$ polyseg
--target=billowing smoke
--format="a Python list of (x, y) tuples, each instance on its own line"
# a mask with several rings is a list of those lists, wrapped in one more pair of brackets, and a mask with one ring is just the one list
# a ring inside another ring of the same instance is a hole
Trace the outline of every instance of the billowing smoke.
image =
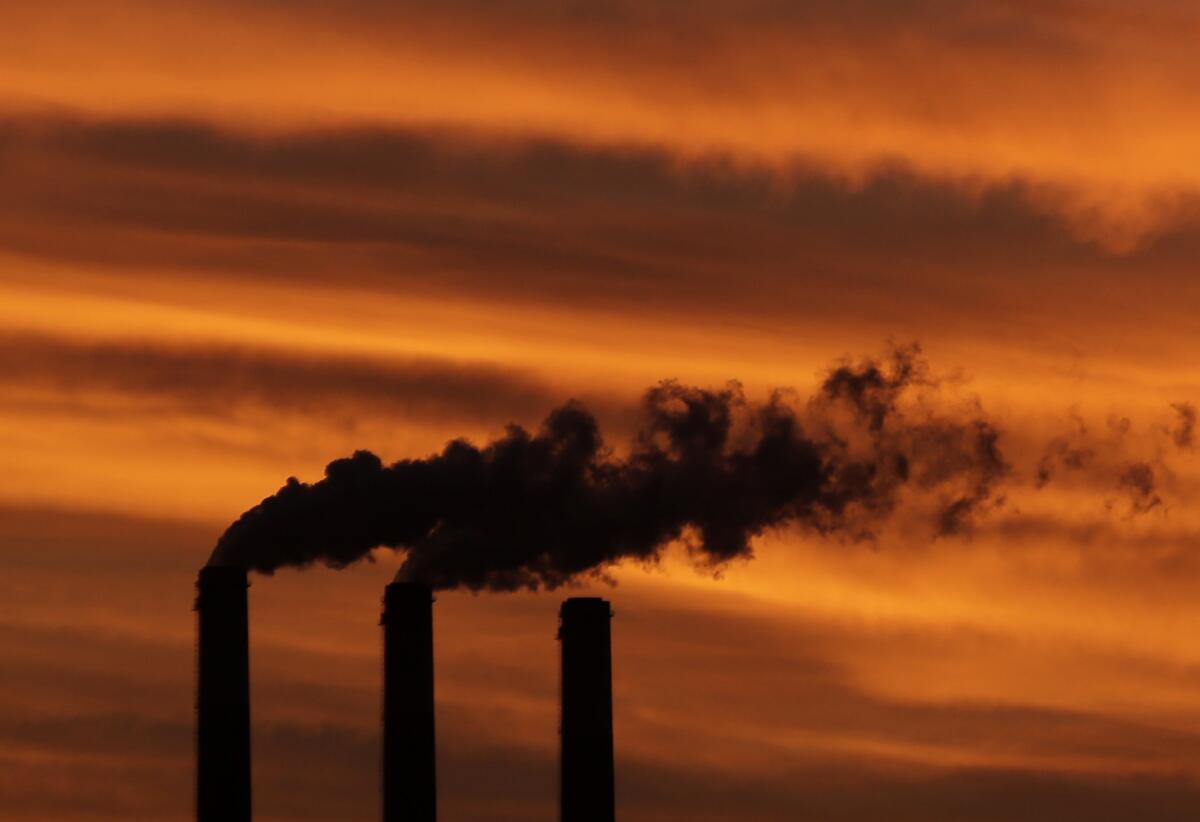
[(596, 420), (582, 405), (571, 401), (553, 411), (535, 434), (513, 424), (504, 436), (482, 447), (456, 439), (436, 455), (387, 465), (366, 450), (328, 464), (324, 478), (310, 485), (292, 478), (278, 492), (242, 515), (220, 539), (211, 561), (265, 572), (317, 562), (341, 568), (384, 546), (406, 552), (400, 575), (434, 587), (504, 590), (552, 587), (626, 559), (653, 560), (671, 543), (684, 543), (699, 563), (716, 567), (731, 559), (751, 556), (753, 538), (773, 528), (796, 526), (831, 536), (861, 540), (911, 500), (936, 535), (964, 531), (981, 509), (996, 504), (995, 485), (1010, 470), (999, 450), (997, 431), (976, 407), (938, 412), (920, 399), (932, 385), (916, 347), (897, 350), (888, 361), (845, 364), (831, 370), (817, 394), (804, 404), (782, 391), (762, 403), (750, 403), (736, 383), (715, 391), (665, 381), (644, 394), (644, 423), (621, 453), (606, 447)]

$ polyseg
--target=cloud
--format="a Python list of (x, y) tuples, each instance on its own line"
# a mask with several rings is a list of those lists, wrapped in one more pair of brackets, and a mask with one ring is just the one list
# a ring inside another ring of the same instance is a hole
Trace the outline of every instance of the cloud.
[(364, 414), (412, 420), (457, 420), (493, 424), (498, 420), (537, 418), (559, 398), (551, 386), (519, 370), (488, 364), (418, 356), (374, 357), (210, 344), (183, 345), (159, 340), (87, 339), (28, 333), (0, 333), (0, 382), (12, 388), (42, 388), (67, 400), (91, 400), (101, 408), (106, 394), (132, 398), (147, 409), (216, 417), (232, 415), (247, 408), (265, 409), (275, 414), (351, 421)]
[(1046, 205), (1070, 216), (1076, 229), (1092, 239), (1123, 248), (1179, 220), (1175, 197), (1198, 186), (1187, 161), (1198, 123), (1187, 103), (1193, 56), (1186, 34), (1196, 21), (1195, 9), (1161, 0), (1132, 15), (1113, 4), (1048, 3), (859, 2), (840, 4), (757, 2), (548, 4), (521, 2), (501, 12), (476, 2), (391, 6), (370, 2), (339, 4), (224, 3), (199, 26), (192, 8), (130, 1), (102, 39), (89, 35), (114, 19), (103, 4), (74, 0), (61, 15), (31, 5), (12, 11), (12, 28), (40, 31), (5, 52), (0, 92), (8, 99), (77, 108), (100, 117), (185, 113), (252, 131), (364, 124), (450, 124), (462, 130), (545, 136), (592, 145), (656, 145), (676, 154), (726, 153), (780, 167), (807, 155), (840, 174), (858, 175), (891, 156), (935, 176), (980, 177), (993, 182), (1023, 176), (1054, 190)]
[[(924, 337), (924, 331), (1018, 341), (1033, 332), (1106, 325), (1112, 340), (1133, 351), (1146, 343), (1146, 324), (1104, 297), (1136, 273), (1144, 285), (1121, 303), (1151, 315), (1163, 333), (1186, 323), (1178, 290), (1187, 288), (1187, 265), (1200, 251), (1200, 232), (1186, 222), (1154, 242), (1119, 256), (1078, 238), (1042, 207), (1036, 180), (934, 177), (903, 163), (883, 163), (855, 181), (800, 158), (786, 173), (716, 153), (687, 160), (663, 148), (634, 145), (599, 147), (552, 139), (440, 128), (346, 127), (252, 136), (194, 121), (10, 117), (1, 128), (0, 155), (11, 196), (0, 208), (0, 241), (9, 251), (57, 261), (133, 284), (173, 276), (313, 291), (332, 288), (586, 310), (613, 309), (666, 322), (754, 321), (782, 332), (808, 325), (836, 335), (874, 325)], [(1056, 307), (1068, 299), (1074, 308), (1067, 320)], [(1079, 288), (1080, 271), (1086, 271), (1093, 288)]]

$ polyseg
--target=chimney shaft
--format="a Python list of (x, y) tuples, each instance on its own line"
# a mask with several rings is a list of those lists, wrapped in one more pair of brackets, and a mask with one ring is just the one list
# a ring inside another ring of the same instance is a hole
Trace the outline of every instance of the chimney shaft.
[(437, 813), (436, 791), (432, 614), (433, 597), (430, 589), (417, 583), (397, 582), (388, 585), (385, 590), (382, 623), (384, 630), (383, 767), (383, 822), (435, 822)]
[(201, 569), (197, 582), (198, 643), (196, 813), (197, 822), (251, 822), (251, 785), (249, 663), (247, 575), (243, 569), (225, 566), (212, 566)]
[(612, 712), (610, 604), (601, 598), (569, 598), (562, 603), (558, 638), (561, 643), (561, 745), (560, 784), (561, 822), (615, 822), (614, 758)]

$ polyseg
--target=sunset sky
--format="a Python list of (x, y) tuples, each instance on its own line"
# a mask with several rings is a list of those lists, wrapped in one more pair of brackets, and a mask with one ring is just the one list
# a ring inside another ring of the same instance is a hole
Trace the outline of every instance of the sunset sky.
[[(802, 408), (833, 368), (918, 343), (933, 377), (908, 409), (991, 421), (1008, 470), (960, 533), (939, 536), (925, 521), (917, 491), (867, 540), (783, 527), (760, 535), (752, 559), (699, 569), (684, 544), (669, 546), (657, 564), (623, 563), (566, 591), (439, 595), (435, 610), (440, 806), (443, 821), (557, 819), (558, 606), (565, 595), (600, 595), (612, 600), (618, 817), (623, 822), (952, 822), (1186, 820), (1200, 815), (1200, 575), (1196, 409), (1200, 404), (1200, 7), (1189, 0), (847, 0), (515, 0), (511, 2), (0, 0), (0, 817), (9, 822), (188, 820), (193, 814), (194, 576), (229, 523), (292, 476), (315, 482), (328, 461), (365, 447), (388, 461), (428, 455), (460, 435), (481, 444), (577, 398), (595, 413), (616, 455), (637, 429), (641, 394), (664, 378), (717, 389), (736, 379), (753, 402), (780, 388)], [(370, 821), (379, 818), (380, 595), (402, 558), (380, 550), (372, 563), (252, 577), (251, 612), (255, 811), (262, 822)]]

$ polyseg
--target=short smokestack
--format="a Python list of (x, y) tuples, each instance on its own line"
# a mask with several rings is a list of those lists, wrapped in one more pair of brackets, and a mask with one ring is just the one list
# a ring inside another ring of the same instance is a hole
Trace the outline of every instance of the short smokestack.
[(436, 790), (432, 616), (433, 597), (430, 588), (417, 583), (395, 582), (386, 586), (381, 624), (384, 629), (383, 767), (383, 822), (435, 822), (437, 814)]
[(560, 784), (561, 822), (615, 822), (614, 754), (612, 712), (610, 604), (602, 598), (569, 598), (561, 605), (558, 637), (561, 643), (561, 743)]
[(248, 612), (247, 575), (243, 569), (230, 566), (210, 566), (201, 569), (197, 580), (198, 650), (196, 810), (196, 822), (251, 822), (251, 780)]

